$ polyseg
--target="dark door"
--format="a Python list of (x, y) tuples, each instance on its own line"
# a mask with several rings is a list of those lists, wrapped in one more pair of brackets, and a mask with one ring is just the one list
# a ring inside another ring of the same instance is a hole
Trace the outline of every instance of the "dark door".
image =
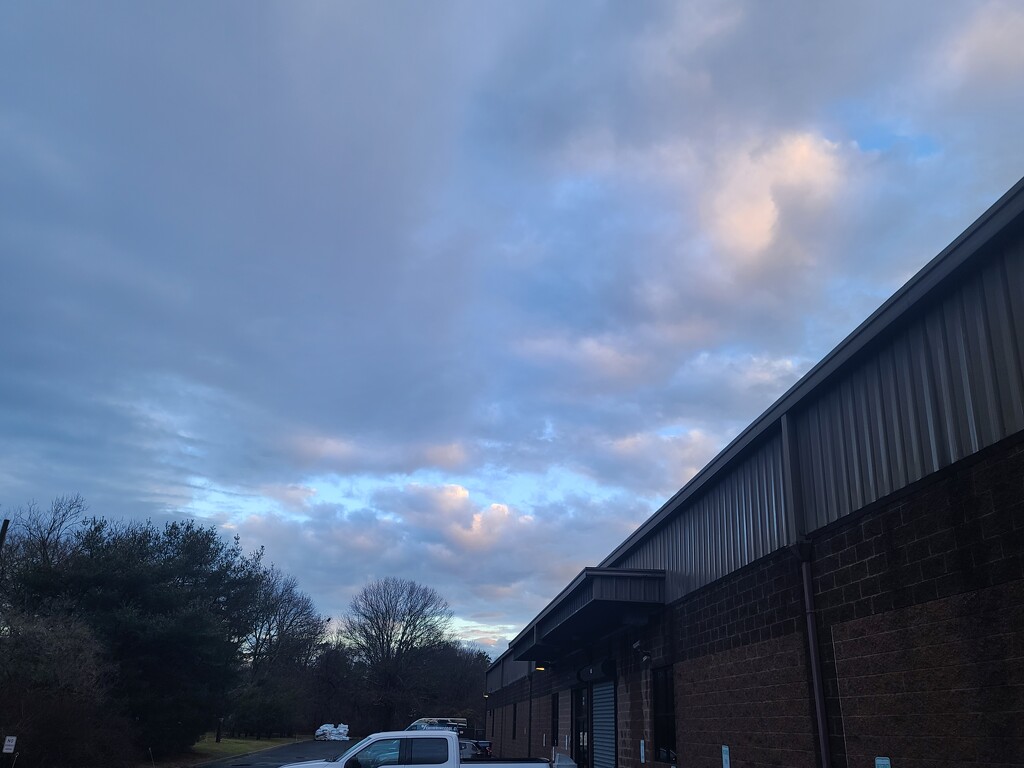
[(573, 736), (573, 748), (572, 757), (579, 768), (590, 768), (589, 748), (590, 740), (590, 700), (589, 687), (574, 689), (572, 704)]

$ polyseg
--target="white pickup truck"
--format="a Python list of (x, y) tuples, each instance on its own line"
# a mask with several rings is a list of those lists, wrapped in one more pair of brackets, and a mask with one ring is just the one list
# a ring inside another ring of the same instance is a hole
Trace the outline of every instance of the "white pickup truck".
[(339, 755), (328, 759), (293, 763), (280, 768), (458, 768), (463, 764), (483, 768), (522, 768), (528, 765), (549, 766), (551, 762), (543, 758), (525, 758), (509, 760), (493, 759), (465, 760), (460, 756), (460, 738), (454, 731), (434, 730), (410, 731), (405, 730), (375, 733), (361, 740)]

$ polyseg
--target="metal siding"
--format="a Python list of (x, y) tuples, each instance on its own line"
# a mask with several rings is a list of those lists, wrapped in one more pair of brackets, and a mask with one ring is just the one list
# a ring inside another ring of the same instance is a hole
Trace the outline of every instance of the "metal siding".
[(572, 594), (560, 605), (539, 623), (541, 635), (545, 634), (551, 628), (562, 623), (593, 600), (595, 596), (593, 592), (593, 582), (587, 581), (576, 592)]
[(487, 670), (486, 674), (485, 687), (485, 692), (492, 692), (500, 689), (503, 685), (502, 678), (502, 673), (503, 663)]
[(1020, 297), (1024, 295), (1024, 272), (1019, 245), (960, 283), (954, 292), (942, 298), (843, 376), (841, 380), (808, 403), (796, 416), (798, 452), (802, 464), (801, 487), (806, 501), (807, 530), (821, 527), (980, 450), (1024, 428), (1024, 389), (1020, 337)]
[[(1020, 367), (1016, 347), (1012, 339), (1011, 307), (1003, 271), (997, 264), (997, 268), (986, 270), (982, 276), (983, 304), (988, 311), (989, 323), (987, 329), (990, 335), (988, 351), (991, 357), (992, 370), (996, 374), (992, 385), (996, 391), (995, 398), (1000, 404), (999, 414), (992, 414), (993, 420), (998, 419), (998, 423), (1019, 425), (1021, 417), (1018, 413), (1024, 413), (1024, 406), (1018, 398), (1014, 403), (1016, 393), (1011, 384), (1012, 376), (1006, 374), (1013, 372), (1019, 373)], [(1004, 351), (1005, 358), (1001, 361), (997, 354), (998, 349)]]
[(614, 682), (604, 682), (593, 685), (592, 694), (592, 738), (593, 768), (615, 768), (616, 760), (615, 686)]
[[(672, 601), (749, 563), (788, 543), (789, 537), (782, 513), (782, 453), (781, 436), (776, 433), (720, 481), (683, 508), (652, 535), (615, 563), (615, 567), (665, 569), (670, 576), (666, 581), (666, 600)], [(680, 578), (672, 578), (670, 574), (680, 574)]]
[(891, 448), (891, 471), (893, 490), (906, 484), (907, 470), (906, 471), (907, 442), (904, 438), (903, 409), (897, 386), (898, 382), (895, 349), (889, 348), (882, 351), (883, 370), (881, 383), (884, 402), (891, 406), (889, 430), (885, 433), (888, 437), (886, 441)]
[[(803, 489), (803, 497), (807, 500), (806, 511), (809, 515), (806, 524), (806, 530), (810, 531), (824, 523), (823, 512), (828, 507), (825, 497), (825, 490), (828, 485), (825, 481), (825, 461), (821, 451), (815, 445), (815, 449), (808, 451), (798, 449), (800, 458), (810, 456), (810, 464), (802, 474), (802, 481), (807, 484)], [(812, 403), (806, 414), (806, 418), (797, 420), (798, 434), (805, 439), (798, 441), (798, 446), (813, 445), (813, 440), (820, 432), (820, 407), (818, 403)]]
[(501, 669), (502, 688), (514, 682), (527, 676), (529, 669), (529, 663), (524, 661), (516, 661), (510, 655), (502, 661)]
[[(946, 443), (948, 456), (957, 455), (961, 452), (960, 446), (970, 429), (963, 415), (963, 410), (955, 407), (956, 403), (962, 401), (962, 394), (958, 391), (956, 369), (962, 369), (962, 363), (958, 366), (949, 354), (935, 356), (938, 384), (936, 395), (942, 404), (942, 418), (946, 428)], [(934, 348), (949, 349), (949, 331), (945, 317), (936, 313), (926, 318), (925, 323), (930, 346)]]
[(865, 369), (867, 384), (865, 388), (865, 407), (868, 413), (874, 416), (865, 432), (875, 447), (876, 467), (875, 471), (876, 485), (882, 495), (886, 495), (893, 490), (892, 479), (892, 457), (888, 442), (885, 438), (888, 426), (891, 422), (890, 411), (882, 394), (882, 369), (879, 359), (870, 360)]
[(903, 451), (903, 471), (898, 488), (906, 485), (920, 477), (916, 472), (921, 463), (921, 457), (916, 401), (913, 395), (913, 379), (908, 342), (905, 338), (899, 338), (894, 349), (894, 361), (896, 369), (896, 377), (892, 383), (897, 387), (896, 395), (899, 411), (901, 432), (904, 436)]
[(1024, 430), (1024, 309), (1019, 298), (1024, 294), (1024, 243), (1020, 243), (999, 265), (1000, 269), (987, 274), (987, 295), (998, 294), (999, 300), (992, 300), (988, 305), (996, 318), (993, 324), (995, 330), (994, 348), (1005, 350), (1005, 356), (1001, 361), (996, 354), (996, 365), (1003, 365), (999, 379), (1004, 407), (1003, 418), (1011, 431)]

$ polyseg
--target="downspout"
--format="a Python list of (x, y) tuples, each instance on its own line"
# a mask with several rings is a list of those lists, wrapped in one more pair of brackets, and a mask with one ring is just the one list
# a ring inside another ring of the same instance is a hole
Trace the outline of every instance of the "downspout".
[(529, 675), (529, 689), (528, 712), (527, 742), (526, 749), (526, 757), (529, 757), (532, 750), (532, 726), (533, 722), (532, 718), (533, 700), (533, 678), (535, 673), (532, 670)]
[(795, 548), (801, 561), (801, 573), (802, 577), (807, 635), (818, 736), (821, 768), (830, 768), (830, 757), (828, 741), (828, 731), (824, 699), (824, 692), (818, 646), (813, 597), (811, 566), (812, 547), (809, 541), (798, 542)]
[(800, 560), (805, 612), (807, 638), (818, 735), (820, 768), (831, 768), (828, 738), (828, 728), (825, 710), (823, 684), (818, 646), (811, 571), (812, 544), (805, 536), (806, 524), (800, 479), (799, 442), (797, 438), (795, 420), (786, 412), (781, 415), (779, 426), (782, 445), (782, 459), (785, 518), (788, 538)]

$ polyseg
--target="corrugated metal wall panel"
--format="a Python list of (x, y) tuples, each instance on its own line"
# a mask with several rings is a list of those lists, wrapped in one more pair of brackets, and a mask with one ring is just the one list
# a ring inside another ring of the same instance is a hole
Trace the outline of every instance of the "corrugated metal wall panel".
[(485, 692), (492, 692), (498, 690), (502, 687), (502, 665), (499, 665), (487, 670), (485, 680)]
[(615, 685), (612, 681), (593, 684), (592, 695), (592, 736), (593, 768), (616, 768), (616, 750), (615, 695)]
[(788, 542), (783, 507), (781, 438), (777, 433), (739, 464), (736, 469), (676, 514), (666, 525), (615, 565), (622, 568), (661, 569), (684, 576), (666, 581), (666, 600), (672, 601), (689, 591), (709, 583), (767, 554)]
[(502, 688), (518, 680), (526, 677), (530, 668), (529, 662), (523, 661), (517, 661), (507, 656), (503, 661), (501, 667)]
[(806, 405), (796, 417), (801, 486), (809, 530), (823, 526), (978, 451), (1024, 428), (1024, 377), (1021, 364), (1020, 297), (1024, 296), (1024, 270), (1019, 246), (960, 283), (956, 290), (896, 334), (889, 342), (844, 375), (842, 380)]
[(999, 296), (990, 303), (993, 314), (996, 339), (993, 346), (1008, 350), (1008, 355), (1002, 363), (1007, 367), (999, 378), (1001, 401), (1004, 405), (1004, 420), (1015, 432), (1024, 429), (1024, 303), (1020, 302), (1024, 290), (1024, 243), (1018, 243), (1003, 262), (1003, 272), (986, 281), (986, 294)]
[(593, 582), (585, 582), (580, 590), (572, 595), (541, 621), (540, 626), (542, 636), (552, 627), (556, 626), (578, 611), (593, 599)]

